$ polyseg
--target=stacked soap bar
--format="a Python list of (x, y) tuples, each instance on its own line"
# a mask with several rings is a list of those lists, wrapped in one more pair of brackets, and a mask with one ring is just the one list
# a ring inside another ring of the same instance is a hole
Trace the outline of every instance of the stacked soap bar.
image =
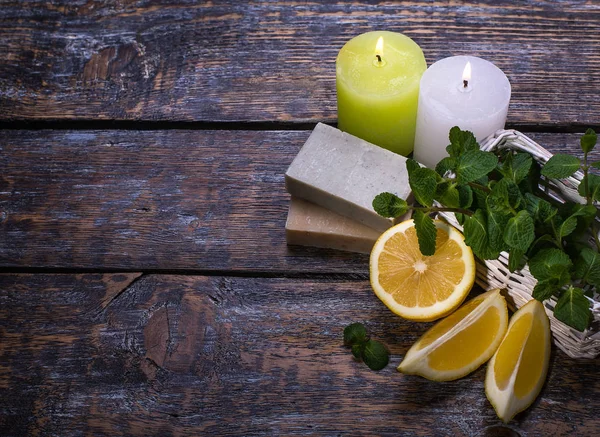
[(325, 247), (368, 253), (380, 233), (405, 217), (394, 220), (381, 217), (372, 208), (373, 197), (382, 192), (391, 192), (405, 199), (409, 198), (410, 192), (406, 167), (406, 158), (379, 147), (327, 125), (319, 123), (314, 130), (288, 169), (285, 176), (287, 190), (292, 196), (286, 229), (288, 243)]

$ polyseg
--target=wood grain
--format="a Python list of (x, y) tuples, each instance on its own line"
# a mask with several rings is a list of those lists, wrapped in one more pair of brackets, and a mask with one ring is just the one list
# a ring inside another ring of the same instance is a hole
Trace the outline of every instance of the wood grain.
[[(302, 131), (44, 131), (0, 131), (0, 242), (0, 267), (67, 268), (149, 270), (246, 271), (288, 274), (308, 272), (366, 274), (368, 267), (368, 256), (286, 245), (284, 230), (289, 198), (285, 191), (283, 174), (310, 133)], [(578, 134), (537, 134), (532, 136), (551, 150), (577, 152)]]
[[(156, 275), (106, 275), (0, 275), (0, 386), (6, 395), (0, 397), (0, 432), (3, 436), (68, 435), (159, 435), (163, 436), (378, 435), (410, 436), (417, 435), (509, 435), (509, 431), (529, 436), (564, 435), (593, 436), (600, 427), (600, 419), (591, 406), (600, 394), (597, 379), (598, 360), (573, 360), (554, 349), (550, 377), (534, 407), (503, 427), (483, 394), (484, 368), (457, 382), (437, 383), (398, 373), (395, 368), (408, 348), (430, 326), (401, 320), (382, 305), (364, 281), (306, 280)], [(391, 353), (390, 365), (381, 372), (371, 372), (342, 346), (342, 330), (349, 322), (364, 321), (372, 335), (387, 344)]]
[(62, 119), (299, 122), (336, 121), (335, 64), (336, 53), (350, 37), (375, 29), (397, 30), (413, 38), (422, 48), (429, 64), (447, 56), (465, 54), (478, 55), (495, 63), (506, 72), (514, 89), (509, 115), (510, 125), (565, 126), (597, 125), (600, 114), (600, 4), (593, 2), (505, 1), (487, 0), (476, 3), (415, 1), (397, 3), (358, 1), (332, 3), (327, 1), (239, 2), (234, 0), (196, 1), (99, 0), (3, 2), (0, 11), (0, 120)]

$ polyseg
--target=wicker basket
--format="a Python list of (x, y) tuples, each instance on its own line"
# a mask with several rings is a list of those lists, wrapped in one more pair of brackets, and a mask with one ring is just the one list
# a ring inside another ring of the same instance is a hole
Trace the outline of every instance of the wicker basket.
[[(518, 308), (533, 298), (531, 294), (537, 280), (531, 275), (527, 265), (522, 270), (511, 273), (508, 268), (508, 253), (502, 252), (498, 260), (477, 261), (477, 283), (486, 290), (496, 288), (503, 288), (507, 290), (510, 304), (513, 308)], [(545, 301), (544, 305), (551, 322), (551, 327), (556, 345), (568, 355), (575, 358), (593, 358), (600, 354), (600, 299), (597, 292), (591, 302), (593, 321), (584, 333), (571, 328), (553, 316), (553, 310), (557, 299), (552, 298)], [(500, 130), (484, 140), (481, 145), (482, 150), (489, 151), (505, 148), (528, 152), (541, 164), (545, 164), (552, 154), (522, 133), (512, 130)], [(578, 195), (577, 188), (583, 176), (580, 172), (565, 180), (547, 180), (544, 189), (551, 195), (560, 200), (568, 200), (584, 204), (584, 199)], [(450, 213), (443, 213), (442, 216), (453, 225), (462, 230), (454, 215)]]

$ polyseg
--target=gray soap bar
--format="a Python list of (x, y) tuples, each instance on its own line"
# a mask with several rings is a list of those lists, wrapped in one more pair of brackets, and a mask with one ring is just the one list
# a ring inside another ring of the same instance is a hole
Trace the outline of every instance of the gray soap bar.
[(288, 244), (310, 246), (335, 249), (368, 254), (381, 233), (362, 224), (307, 201), (292, 197), (286, 223), (286, 238)]
[(391, 192), (404, 199), (408, 199), (410, 192), (406, 167), (406, 158), (379, 147), (327, 125), (319, 123), (314, 130), (286, 172), (285, 178), (287, 191), (294, 196), (307, 200), (372, 228), (383, 231), (395, 224), (394, 220), (379, 216), (372, 208), (373, 197), (382, 192)]

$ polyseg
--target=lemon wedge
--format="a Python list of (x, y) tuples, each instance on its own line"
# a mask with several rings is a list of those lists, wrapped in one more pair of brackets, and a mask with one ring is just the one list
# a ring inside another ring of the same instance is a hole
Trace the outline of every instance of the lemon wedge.
[(472, 251), (464, 242), (464, 236), (456, 229), (445, 222), (438, 220), (434, 222), (437, 229), (436, 250), (434, 256), (425, 256), (421, 254), (413, 220), (407, 220), (389, 229), (381, 235), (372, 249), (370, 259), (370, 282), (375, 293), (386, 306), (395, 313), (407, 319), (421, 321), (432, 321), (451, 313), (462, 303), (474, 284), (475, 276), (475, 262)]
[(536, 300), (531, 300), (517, 311), (511, 319), (507, 332), (498, 349), (488, 364), (485, 383), (485, 391), (499, 418), (505, 422), (509, 422), (516, 414), (524, 410), (531, 405), (540, 392), (546, 378), (549, 363), (551, 335), (549, 320), (542, 304)]
[(470, 373), (489, 360), (498, 347), (506, 331), (508, 323), (508, 315), (506, 302), (499, 289), (495, 289), (473, 298), (452, 314), (437, 323), (424, 334), (409, 350), (398, 368), (400, 372), (419, 375), (431, 380), (440, 381), (447, 381), (460, 378)]

